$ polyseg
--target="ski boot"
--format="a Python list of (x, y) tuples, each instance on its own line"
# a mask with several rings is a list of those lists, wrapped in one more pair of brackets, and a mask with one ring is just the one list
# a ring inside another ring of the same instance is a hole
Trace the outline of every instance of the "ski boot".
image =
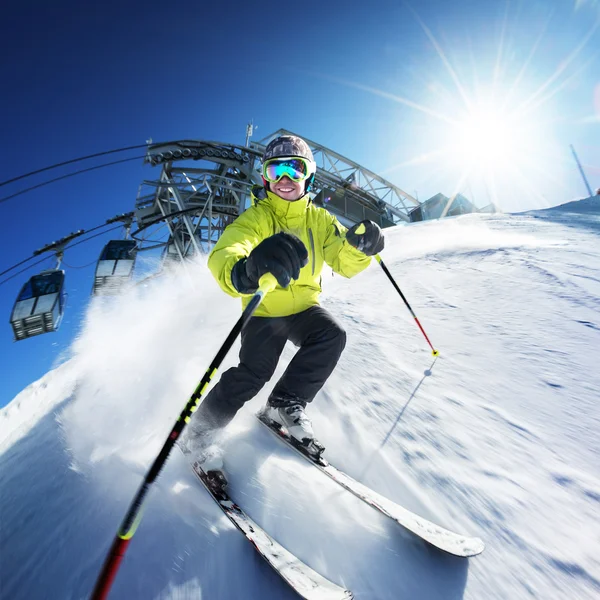
[(222, 490), (226, 489), (228, 482), (225, 473), (223, 457), (223, 452), (221, 448), (215, 445), (211, 445), (204, 449), (200, 454), (194, 453), (192, 460), (192, 465), (195, 471), (202, 477), (203, 472), (205, 476), (204, 479), (212, 490), (217, 493)]
[(214, 490), (223, 489), (227, 486), (227, 479), (225, 474), (223, 458), (223, 450), (218, 444), (219, 432), (212, 429), (190, 427), (184, 434), (178, 443), (183, 453), (191, 464), (195, 471), (202, 477), (202, 473), (206, 474), (203, 478), (209, 483)]
[(295, 447), (317, 461), (325, 449), (315, 438), (311, 422), (304, 411), (305, 404), (297, 399), (289, 397), (272, 396), (268, 401), (266, 406), (258, 416), (274, 429), (286, 429)]

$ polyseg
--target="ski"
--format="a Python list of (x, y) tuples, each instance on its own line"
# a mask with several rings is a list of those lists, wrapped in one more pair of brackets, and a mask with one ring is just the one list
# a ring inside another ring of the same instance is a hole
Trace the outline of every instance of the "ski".
[(205, 473), (197, 462), (192, 465), (192, 470), (197, 477), (223, 512), (236, 527), (252, 544), (257, 552), (298, 595), (306, 600), (352, 600), (353, 596), (351, 592), (335, 584), (316, 572), (283, 547), (251, 519), (229, 496), (226, 490), (224, 478), (215, 472)]
[(282, 427), (263, 414), (258, 413), (256, 418), (282, 441), (295, 450), (329, 477), (355, 496), (371, 506), (429, 544), (440, 550), (459, 557), (471, 557), (480, 554), (484, 549), (484, 543), (480, 538), (461, 535), (441, 527), (421, 517), (375, 492), (332, 465), (322, 455), (314, 456), (309, 454), (301, 443), (296, 440)]

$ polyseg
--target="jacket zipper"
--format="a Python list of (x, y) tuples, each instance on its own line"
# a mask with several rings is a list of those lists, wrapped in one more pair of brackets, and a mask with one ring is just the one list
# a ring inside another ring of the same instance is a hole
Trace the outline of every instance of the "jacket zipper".
[(315, 251), (314, 240), (312, 230), (313, 229), (309, 228), (308, 231), (311, 249), (312, 261), (312, 274), (314, 277), (315, 271)]

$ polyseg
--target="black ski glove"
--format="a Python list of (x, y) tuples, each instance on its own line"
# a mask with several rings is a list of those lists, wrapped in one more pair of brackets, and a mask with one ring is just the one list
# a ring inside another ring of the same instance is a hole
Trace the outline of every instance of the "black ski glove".
[(384, 246), (384, 237), (380, 228), (377, 224), (369, 220), (365, 220), (351, 227), (346, 234), (346, 240), (353, 246), (365, 254), (369, 256), (377, 254), (383, 250)]
[(267, 273), (273, 274), (281, 287), (287, 287), (292, 279), (298, 279), (300, 270), (308, 261), (308, 252), (302, 241), (296, 236), (281, 232), (263, 240), (259, 245), (255, 247), (247, 258), (243, 258), (234, 265), (231, 275), (233, 285), (239, 292), (245, 294), (254, 293), (258, 287), (260, 278)]

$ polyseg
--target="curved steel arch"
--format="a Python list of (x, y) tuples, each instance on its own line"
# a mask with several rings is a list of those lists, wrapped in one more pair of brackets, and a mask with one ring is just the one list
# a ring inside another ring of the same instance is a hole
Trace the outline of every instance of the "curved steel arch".
[[(408, 212), (420, 204), (418, 200), (397, 186), (357, 163), (326, 147), (303, 136), (299, 136), (307, 142), (313, 152), (317, 165), (317, 172), (315, 180), (315, 187), (319, 189), (328, 188), (334, 190), (344, 189), (344, 194), (360, 204), (380, 214), (395, 223), (399, 220), (410, 222)], [(257, 142), (250, 143), (250, 148), (261, 154), (268, 142), (281, 135), (299, 135), (286, 129), (281, 129)]]
[[(281, 129), (258, 142), (251, 142), (247, 146), (207, 140), (181, 140), (155, 144), (149, 143), (145, 160), (149, 165), (162, 167), (157, 180), (145, 180), (141, 185), (136, 202), (135, 216), (139, 232), (159, 222), (165, 222), (169, 230), (169, 239), (166, 243), (173, 244), (173, 252), (182, 259), (199, 252), (208, 252), (228, 224), (245, 209), (252, 185), (263, 183), (258, 165), (267, 142), (279, 135), (286, 134), (297, 135), (290, 131)], [(385, 227), (409, 220), (408, 212), (420, 203), (408, 193), (363, 166), (322, 145), (303, 137), (312, 149), (318, 165), (313, 188), (315, 203), (324, 206), (348, 225), (369, 217)]]
[(138, 232), (162, 221), (166, 223), (170, 234), (166, 244), (171, 244), (173, 253), (182, 259), (201, 252), (207, 252), (228, 224), (234, 220), (244, 208), (252, 186), (260, 180), (253, 172), (254, 163), (259, 157), (259, 153), (244, 146), (204, 140), (183, 140), (156, 144), (149, 144), (145, 162), (162, 168), (158, 180), (145, 180), (140, 187), (135, 210)]

